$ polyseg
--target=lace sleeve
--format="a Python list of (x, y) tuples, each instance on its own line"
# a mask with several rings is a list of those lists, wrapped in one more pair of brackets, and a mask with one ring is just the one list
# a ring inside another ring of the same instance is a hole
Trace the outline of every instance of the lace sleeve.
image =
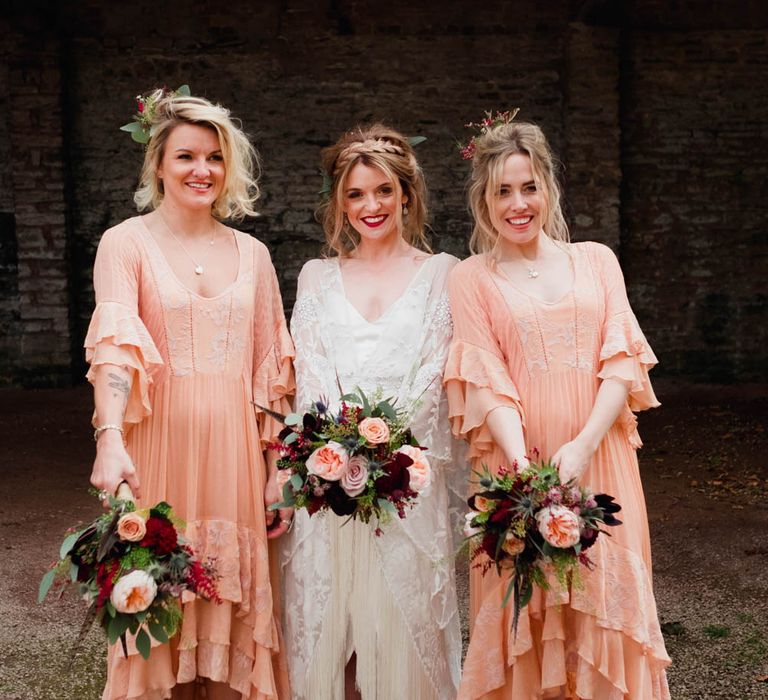
[(312, 260), (305, 264), (299, 276), (296, 301), (291, 319), (291, 333), (296, 350), (296, 358), (295, 362), (297, 389), (296, 400), (296, 410), (304, 410), (310, 402), (323, 397), (327, 399), (336, 395), (334, 369), (328, 358), (321, 332), (322, 324), (321, 307), (322, 285), (320, 281), (322, 260)]
[(629, 304), (622, 272), (617, 259), (611, 250), (605, 246), (594, 244), (594, 251), (598, 256), (605, 297), (605, 316), (602, 329), (602, 341), (599, 359), (600, 363), (598, 375), (601, 379), (612, 378), (625, 382), (630, 390), (628, 401), (629, 407), (634, 411), (642, 410), (660, 405), (653, 391), (648, 373), (657, 363), (657, 359), (643, 333)]

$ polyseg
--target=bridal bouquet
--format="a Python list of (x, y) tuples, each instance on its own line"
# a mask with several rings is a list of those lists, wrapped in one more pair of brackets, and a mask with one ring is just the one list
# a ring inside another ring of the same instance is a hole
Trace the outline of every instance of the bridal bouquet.
[(514, 608), (513, 626), (516, 634), (519, 611), (529, 602), (535, 585), (547, 590), (547, 572), (553, 572), (559, 583), (565, 586), (578, 576), (578, 566), (594, 567), (586, 551), (593, 545), (601, 533), (609, 534), (601, 526), (614, 526), (622, 524), (613, 514), (622, 509), (612, 496), (593, 493), (573, 482), (561, 483), (558, 469), (549, 462), (531, 463), (520, 471), (501, 468), (495, 476), (486, 468), (478, 476), (479, 490), (467, 500), (471, 510), (466, 514), (465, 535), (469, 542), (471, 557), (485, 574), (495, 563), (498, 574), (503, 569), (511, 569), (511, 579), (503, 601), (505, 606), (513, 594)]
[(215, 585), (215, 573), (210, 563), (201, 563), (177, 531), (178, 521), (168, 503), (162, 502), (153, 507), (137, 510), (132, 500), (110, 497), (110, 507), (106, 512), (83, 529), (68, 534), (60, 547), (60, 559), (42, 579), (39, 592), (39, 603), (43, 600), (55, 582), (60, 581), (62, 590), (72, 586), (89, 606), (78, 640), (80, 642), (95, 619), (99, 621), (111, 643), (121, 640), (123, 651), (127, 657), (126, 632), (135, 635), (136, 649), (146, 660), (149, 656), (152, 638), (163, 644), (177, 631), (182, 615), (180, 600), (183, 593), (188, 592), (216, 602), (221, 602)]
[[(286, 426), (279, 436), (279, 442), (271, 446), (281, 454), (277, 463), (283, 498), (281, 503), (273, 505), (273, 509), (288, 507), (306, 508), (310, 515), (329, 509), (338, 515), (358, 518), (367, 523), (374, 517), (380, 520), (395, 514), (404, 519), (406, 508), (413, 505), (418, 495), (431, 484), (432, 472), (424, 451), (407, 427), (404, 412), (396, 410), (393, 401), (370, 399), (360, 389), (355, 393), (342, 395), (339, 413), (331, 413), (323, 401), (314, 402), (307, 413), (278, 416)], [(376, 535), (382, 533), (377, 526)]]

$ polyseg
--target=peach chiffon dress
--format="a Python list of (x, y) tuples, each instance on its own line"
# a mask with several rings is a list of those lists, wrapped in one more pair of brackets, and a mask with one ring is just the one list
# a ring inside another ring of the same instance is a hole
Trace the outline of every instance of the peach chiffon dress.
[(651, 579), (651, 557), (646, 510), (635, 451), (641, 445), (633, 412), (658, 405), (647, 374), (656, 361), (629, 305), (619, 264), (610, 249), (598, 243), (568, 244), (573, 276), (573, 288), (556, 303), (546, 303), (517, 288), (498, 267), (492, 269), (483, 256), (473, 256), (455, 267), (449, 284), (455, 329), (445, 377), (454, 434), (468, 439), (473, 469), (484, 464), (495, 470), (506, 461), (494, 443), (485, 419), (498, 406), (514, 407), (522, 417), (527, 449), (537, 448), (545, 459), (578, 434), (590, 414), (602, 378), (621, 378), (631, 386), (626, 408), (600, 444), (581, 482), (596, 491), (613, 495), (622, 506), (623, 525), (611, 529), (611, 537), (601, 536), (589, 554), (595, 565), (594, 571), (581, 570), (582, 586), (565, 589), (555, 584), (546, 594), (537, 588), (529, 605), (522, 610), (516, 638), (512, 630), (512, 605), (501, 606), (509, 578), (490, 571), (484, 577), (476, 567), (470, 571), (470, 640), (459, 693), (459, 699), (528, 700), (561, 696), (597, 700), (653, 700), (669, 698), (665, 668), (670, 663), (660, 630)]
[(239, 269), (235, 281), (219, 295), (207, 299), (192, 292), (179, 282), (141, 217), (134, 217), (107, 231), (99, 244), (94, 271), (96, 306), (84, 345), (91, 368), (104, 363), (122, 366), (132, 371), (133, 383), (125, 415), (127, 449), (136, 465), (142, 488), (141, 506), (167, 500), (186, 523), (186, 537), (201, 558), (215, 557), (221, 606), (198, 599), (185, 602), (182, 629), (168, 644), (154, 645), (146, 662), (129, 642), (129, 657), (125, 659), (119, 645), (110, 647), (104, 700), (170, 698), (172, 686), (205, 678), (224, 683), (251, 700), (290, 697), (279, 622), (277, 587), (271, 580), (263, 497), (265, 478), (264, 446), (281, 428), (255, 404), (286, 412), (289, 406), (286, 396), (293, 392), (292, 343), (287, 331), (276, 276), (266, 247), (246, 234), (233, 231), (239, 252)]

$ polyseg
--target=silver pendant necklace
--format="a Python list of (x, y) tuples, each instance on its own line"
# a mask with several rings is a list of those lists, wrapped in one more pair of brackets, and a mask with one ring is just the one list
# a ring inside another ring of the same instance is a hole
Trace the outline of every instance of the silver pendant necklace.
[(204, 268), (202, 264), (215, 242), (217, 231), (215, 227), (209, 243), (209, 246), (201, 259), (195, 259), (187, 249), (181, 240), (170, 227), (159, 210), (157, 212), (164, 225), (168, 231), (192, 262), (194, 266), (194, 271), (196, 275), (200, 276), (204, 274)]
[(539, 276), (539, 272), (533, 267), (529, 265), (527, 268), (528, 277), (531, 279), (535, 279)]

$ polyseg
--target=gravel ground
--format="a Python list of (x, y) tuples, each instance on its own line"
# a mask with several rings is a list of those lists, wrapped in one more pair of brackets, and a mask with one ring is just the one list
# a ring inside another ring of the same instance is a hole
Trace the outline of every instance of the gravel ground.
[[(706, 387), (660, 382), (658, 392), (665, 407), (641, 417), (641, 431), (647, 446), (641, 456), (653, 540), (655, 584), (659, 613), (673, 665), (668, 672), (674, 700), (768, 700), (768, 467), (764, 458), (768, 444), (768, 386)], [(82, 605), (68, 598), (36, 604), (38, 581), (55, 556), (63, 531), (75, 522), (88, 520), (98, 512), (98, 505), (85, 493), (92, 451), (87, 420), (91, 402), (87, 387), (60, 391), (0, 391), (0, 462), (3, 476), (0, 494), (0, 540), (4, 555), (0, 561), (0, 700), (96, 700), (104, 681), (104, 645), (98, 629), (91, 630), (73, 660), (70, 653), (83, 615)], [(462, 608), (466, 611), (466, 571), (458, 571)]]

